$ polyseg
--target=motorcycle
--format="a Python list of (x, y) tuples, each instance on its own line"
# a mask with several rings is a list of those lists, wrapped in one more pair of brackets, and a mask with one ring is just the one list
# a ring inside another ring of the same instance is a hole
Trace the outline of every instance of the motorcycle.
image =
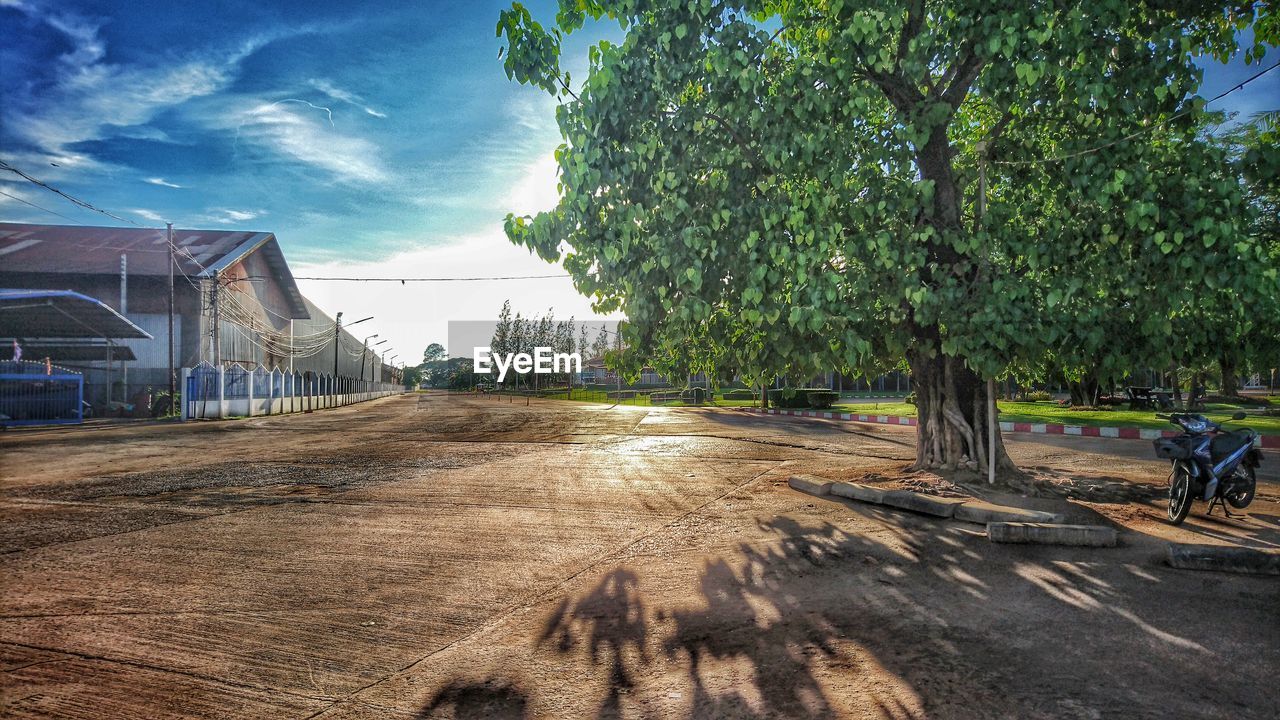
[[(1210, 503), (1207, 514), (1212, 514), (1214, 507), (1219, 505), (1227, 517), (1236, 517), (1226, 508), (1244, 509), (1253, 501), (1256, 485), (1256, 469), (1261, 463), (1262, 453), (1255, 446), (1257, 432), (1247, 428), (1228, 431), (1200, 414), (1184, 414), (1156, 415), (1181, 428), (1184, 432), (1176, 437), (1155, 439), (1154, 446), (1156, 457), (1173, 462), (1170, 476), (1168, 518), (1173, 525), (1181, 524), (1188, 514), (1194, 500), (1204, 500)], [(1246, 418), (1243, 412), (1237, 412), (1231, 419), (1237, 421)]]

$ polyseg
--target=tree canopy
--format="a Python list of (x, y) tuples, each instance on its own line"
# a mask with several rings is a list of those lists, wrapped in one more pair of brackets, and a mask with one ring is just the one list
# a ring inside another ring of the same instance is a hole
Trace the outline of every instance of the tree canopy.
[[(1043, 367), (1049, 357), (1061, 365), (1128, 363), (1139, 353), (1148, 365), (1163, 366), (1182, 344), (1200, 343), (1210, 328), (1175, 326), (1208, 288), (1229, 290), (1236, 298), (1262, 297), (1267, 277), (1238, 269), (1272, 260), (1248, 231), (1251, 209), (1220, 145), (1202, 141), (1205, 100), (1195, 94), (1201, 75), (1192, 58), (1205, 52), (1224, 57), (1236, 49), (1234, 31), (1254, 10), (1204, 2), (1029, 2), (821, 0), (766, 2), (564, 0), (550, 30), (517, 4), (502, 13), (497, 30), (508, 39), (504, 66), (511, 77), (557, 95), (561, 199), (556, 208), (531, 218), (508, 216), (507, 235), (550, 261), (560, 261), (601, 311), (624, 310), (630, 356), (712, 372), (725, 365), (754, 378), (810, 374), (833, 368), (870, 371), (908, 359), (921, 391), (920, 467), (984, 466), (981, 379)], [(608, 18), (627, 29), (624, 42), (591, 47), (589, 76), (578, 90), (560, 69), (560, 39), (590, 18)]]

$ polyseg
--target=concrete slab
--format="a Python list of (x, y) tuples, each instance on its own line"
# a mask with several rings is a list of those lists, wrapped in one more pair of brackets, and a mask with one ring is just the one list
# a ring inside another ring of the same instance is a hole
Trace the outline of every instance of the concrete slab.
[(926, 495), (904, 490), (884, 492), (881, 504), (943, 518), (951, 518), (956, 508), (967, 500), (963, 498), (945, 498)]
[(1268, 575), (1280, 575), (1280, 550), (1268, 550), (1235, 546), (1204, 545), (1169, 543), (1167, 553), (1167, 561), (1170, 566), (1181, 569), (1214, 571)]
[(1092, 547), (1115, 547), (1117, 539), (1117, 534), (1114, 528), (1102, 526), (1015, 522), (993, 522), (986, 525), (989, 541), (1001, 543), (1040, 544)]
[(1022, 522), (1059, 524), (1064, 521), (1064, 516), (1047, 512), (1023, 509), (1010, 506), (994, 504), (976, 500), (969, 500), (956, 508), (953, 517), (958, 520), (982, 524), (994, 522)]
[(817, 496), (824, 496), (829, 494), (833, 483), (817, 476), (809, 475), (794, 475), (789, 478), (788, 483), (790, 487), (801, 492)]
[(841, 497), (876, 504), (881, 504), (885, 493), (884, 489), (856, 483), (838, 482), (833, 484), (830, 490), (830, 494)]

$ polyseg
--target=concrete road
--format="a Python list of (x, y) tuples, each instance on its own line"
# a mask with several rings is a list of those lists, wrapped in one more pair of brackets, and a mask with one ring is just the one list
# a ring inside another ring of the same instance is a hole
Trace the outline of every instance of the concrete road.
[[(1100, 550), (991, 546), (976, 527), (802, 496), (784, 487), (791, 472), (890, 477), (913, 455), (913, 435), (900, 429), (695, 410), (632, 408), (545, 401), (524, 405), (468, 396), (411, 395), (310, 415), (176, 426), (9, 432), (0, 441), (0, 715), (18, 717), (1077, 717), (1276, 717), (1280, 704), (1265, 679), (1280, 669), (1279, 585), (1275, 579), (1175, 571), (1160, 564), (1159, 507), (1143, 501), (1164, 478), (1156, 462), (1014, 440), (1010, 449), (1035, 483), (1091, 498), (1077, 503), (1049, 496), (1034, 503), (1069, 505), (1074, 518), (1125, 523), (1122, 547)], [(1241, 522), (1194, 521), (1176, 532), (1201, 542), (1277, 543), (1280, 523), (1269, 495)]]

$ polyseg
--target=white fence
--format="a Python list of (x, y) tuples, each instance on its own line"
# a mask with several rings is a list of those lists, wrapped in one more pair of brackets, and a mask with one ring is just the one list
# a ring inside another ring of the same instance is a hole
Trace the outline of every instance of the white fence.
[(270, 370), (260, 366), (250, 370), (239, 365), (216, 367), (203, 363), (195, 368), (182, 368), (182, 420), (258, 416), (311, 411), (347, 405), (405, 392), (399, 385), (321, 374), (286, 372), (278, 368)]

